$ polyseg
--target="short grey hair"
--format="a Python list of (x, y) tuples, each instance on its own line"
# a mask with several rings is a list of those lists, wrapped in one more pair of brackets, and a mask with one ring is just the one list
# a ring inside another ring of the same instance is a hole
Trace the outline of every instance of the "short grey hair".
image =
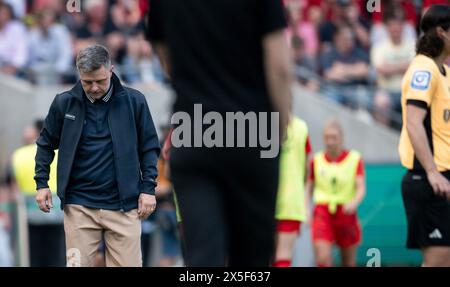
[(78, 54), (76, 60), (76, 65), (79, 72), (86, 73), (92, 72), (99, 69), (103, 66), (107, 68), (111, 67), (111, 58), (109, 52), (107, 48), (98, 44), (94, 44), (96, 45), (91, 45), (81, 50)]

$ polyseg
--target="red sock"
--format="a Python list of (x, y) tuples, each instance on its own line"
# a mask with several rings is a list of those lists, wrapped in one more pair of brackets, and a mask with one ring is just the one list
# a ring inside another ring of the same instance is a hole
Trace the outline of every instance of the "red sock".
[(273, 266), (276, 267), (291, 267), (291, 260), (277, 260), (274, 264)]

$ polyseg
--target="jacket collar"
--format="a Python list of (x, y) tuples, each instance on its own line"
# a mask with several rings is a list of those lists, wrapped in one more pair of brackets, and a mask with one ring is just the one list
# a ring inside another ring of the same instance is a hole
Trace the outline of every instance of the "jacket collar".
[[(113, 91), (112, 100), (117, 97), (121, 97), (127, 94), (126, 93), (126, 92), (120, 81), (119, 77), (114, 73), (113, 72), (111, 79), (112, 84), (114, 88), (113, 87)], [(83, 101), (83, 97), (85, 97), (86, 96), (82, 86), (80, 79), (76, 84), (70, 91), (73, 95), (75, 95), (77, 99)]]
[[(103, 94), (103, 96), (100, 100), (104, 102), (108, 102), (110, 99), (112, 95), (113, 91), (113, 84), (111, 80), (110, 85), (110, 86), (108, 90), (104, 96)], [(96, 102), (96, 98), (95, 100), (91, 95), (87, 94), (86, 95), (87, 99), (92, 103)]]

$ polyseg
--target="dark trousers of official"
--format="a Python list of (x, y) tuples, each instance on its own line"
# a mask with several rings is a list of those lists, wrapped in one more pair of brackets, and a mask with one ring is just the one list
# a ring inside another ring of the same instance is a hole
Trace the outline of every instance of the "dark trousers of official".
[(215, 149), (199, 148), (172, 148), (171, 153), (170, 167), (172, 180), (179, 205), (182, 221), (185, 252), (185, 263), (187, 267), (246, 266), (269, 266), (273, 255), (275, 240), (275, 224), (274, 215), (278, 180), (279, 158), (261, 159), (259, 150), (243, 148), (219, 148)]
[(28, 225), (29, 235), (30, 261), (30, 267), (64, 267), (66, 258), (65, 253), (65, 245), (64, 228), (62, 224), (30, 225)]

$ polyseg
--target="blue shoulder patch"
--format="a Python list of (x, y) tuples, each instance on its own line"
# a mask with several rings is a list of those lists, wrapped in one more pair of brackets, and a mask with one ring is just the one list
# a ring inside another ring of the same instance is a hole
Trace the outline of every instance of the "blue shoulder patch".
[(411, 83), (411, 87), (418, 90), (426, 90), (429, 88), (431, 80), (431, 73), (427, 71), (416, 71), (413, 75)]

